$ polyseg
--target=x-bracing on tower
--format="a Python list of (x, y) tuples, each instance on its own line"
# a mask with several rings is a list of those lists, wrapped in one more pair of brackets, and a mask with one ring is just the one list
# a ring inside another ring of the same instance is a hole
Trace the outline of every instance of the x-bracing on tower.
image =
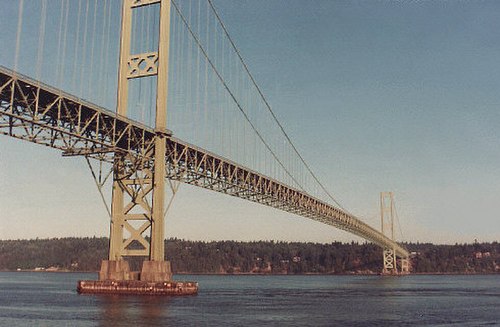
[[(170, 262), (165, 261), (164, 242), (165, 190), (166, 168), (166, 137), (171, 135), (166, 126), (166, 118), (168, 87), (169, 37), (170, 19), (170, 0), (124, 0), (122, 10), (122, 20), (118, 85), (117, 114), (127, 118), (129, 93), (129, 82), (135, 79), (156, 77), (156, 103), (154, 131), (156, 135), (153, 146), (147, 156), (154, 160), (138, 160), (125, 154), (115, 153), (113, 165), (113, 190), (112, 197), (109, 259), (102, 262), (99, 278), (100, 282), (119, 281), (121, 290), (125, 292), (140, 293), (140, 289), (147, 286), (143, 283), (166, 283), (160, 286), (148, 285), (160, 293), (185, 294), (197, 293), (197, 283), (189, 283), (182, 288), (175, 288), (171, 282), (172, 276)], [(156, 51), (150, 52), (131, 53), (133, 12), (147, 6), (160, 6), (158, 43)], [(141, 256), (150, 259), (144, 261), (140, 272), (131, 272), (128, 262), (123, 259), (129, 256)], [(96, 289), (107, 289), (107, 284), (88, 282), (87, 287), (80, 283), (79, 290), (92, 292)], [(126, 282), (138, 280), (141, 284)], [(145, 237), (149, 235), (149, 242)]]
[[(169, 263), (164, 261), (164, 235), (165, 137), (168, 133), (166, 127), (166, 114), (168, 70), (169, 32), (170, 1), (135, 0), (123, 2), (118, 86), (118, 97), (117, 114), (126, 117), (128, 111), (129, 83), (130, 79), (157, 77), (157, 86), (155, 130), (157, 136), (152, 150), (154, 159), (150, 167), (146, 161), (135, 165), (129, 165), (130, 160), (125, 156), (116, 153), (113, 165), (113, 186), (111, 219), (109, 262), (103, 263), (100, 279), (111, 277), (115, 272), (119, 272), (121, 279), (132, 279), (133, 276), (127, 276), (127, 264), (122, 262), (125, 256), (146, 256), (150, 259), (144, 262), (140, 280), (159, 281), (171, 280), (171, 273)], [(158, 49), (151, 53), (131, 53), (133, 11), (143, 6), (151, 6), (160, 4), (160, 23)], [(144, 234), (149, 231), (150, 242), (146, 241)]]

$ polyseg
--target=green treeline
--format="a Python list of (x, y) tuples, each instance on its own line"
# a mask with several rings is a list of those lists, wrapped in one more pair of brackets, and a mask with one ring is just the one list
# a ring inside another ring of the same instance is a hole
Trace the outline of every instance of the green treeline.
[[(336, 242), (329, 244), (263, 241), (252, 242), (220, 241), (207, 242), (170, 239), (166, 241), (166, 256), (172, 263), (172, 267), (175, 273), (253, 273), (298, 274), (316, 273), (321, 274), (378, 273), (382, 268), (382, 250), (373, 244), (345, 243)], [(24, 270), (33, 269), (83, 271), (95, 271), (99, 270), (101, 260), (107, 258), (108, 246), (108, 238), (65, 238), (22, 240), (8, 240), (0, 241), (0, 270)], [(487, 243), (461, 244), (450, 245), (416, 244), (410, 243), (405, 245), (411, 253), (412, 272), (423, 273), (500, 273), (500, 243)], [(131, 262), (137, 268), (139, 262)]]
[(282, 273), (298, 274), (309, 273), (343, 273), (355, 271), (378, 271), (381, 263), (381, 250), (371, 244), (347, 244), (337, 243), (327, 244), (275, 242), (246, 242), (220, 241), (207, 243), (175, 240), (169, 240), (167, 244), (167, 255), (172, 263), (173, 270), (178, 272), (209, 273)]

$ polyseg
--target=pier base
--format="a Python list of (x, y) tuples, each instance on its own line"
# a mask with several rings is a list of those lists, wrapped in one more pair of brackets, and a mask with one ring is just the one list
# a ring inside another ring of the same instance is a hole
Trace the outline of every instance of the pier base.
[(122, 260), (118, 261), (112, 260), (103, 260), (101, 264), (101, 269), (99, 273), (99, 280), (95, 281), (79, 281), (77, 287), (77, 292), (81, 294), (121, 294), (144, 295), (193, 295), (198, 293), (198, 282), (188, 282), (172, 281), (172, 275), (170, 261), (144, 261), (141, 272), (134, 271), (130, 271), (129, 262)]
[(168, 295), (172, 296), (185, 295), (195, 295), (198, 291), (198, 282), (180, 282), (176, 281), (162, 282), (150, 282), (131, 280), (114, 281), (108, 280), (106, 281), (79, 281), (77, 287), (77, 292), (80, 294), (94, 294), (139, 295)]
[(101, 268), (99, 274), (99, 280), (132, 280), (139, 279), (137, 272), (130, 271), (129, 263), (124, 260), (102, 260), (101, 264)]

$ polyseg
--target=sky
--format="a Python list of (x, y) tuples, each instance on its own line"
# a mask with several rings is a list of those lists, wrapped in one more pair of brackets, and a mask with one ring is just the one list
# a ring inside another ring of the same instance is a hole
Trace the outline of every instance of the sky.
[[(301, 153), (324, 184), (344, 207), (375, 228), (379, 226), (379, 193), (385, 190), (394, 192), (403, 241), (445, 243), (484, 241), (498, 241), (500, 237), (500, 89), (500, 3), (493, 1), (269, 1), (241, 1), (215, 0), (215, 5), (245, 60), (276, 114)], [(108, 235), (109, 219), (83, 158), (62, 158), (59, 151), (0, 135), (0, 239)], [(323, 242), (360, 240), (350, 234), (307, 219), (238, 199), (182, 184), (166, 221), (166, 236), (195, 240), (273, 240)], [(3, 30), (13, 29), (17, 21), (15, 11), (0, 23)], [(17, 1), (8, 0), (4, 15), (11, 7), (17, 9)]]

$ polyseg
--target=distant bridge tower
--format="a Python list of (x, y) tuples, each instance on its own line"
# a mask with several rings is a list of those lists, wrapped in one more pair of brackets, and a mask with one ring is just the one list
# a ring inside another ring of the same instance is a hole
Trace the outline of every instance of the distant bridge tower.
[[(122, 6), (122, 18), (118, 86), (117, 115), (127, 117), (130, 80), (140, 78), (151, 78), (156, 76), (156, 105), (155, 130), (157, 137), (153, 148), (149, 149), (142, 159), (133, 158), (120, 152), (115, 152), (113, 171), (113, 192), (112, 197), (109, 260), (103, 261), (99, 278), (103, 280), (112, 279), (126, 280), (139, 278), (130, 272), (128, 264), (124, 259), (125, 256), (142, 256), (150, 258), (143, 263), (140, 279), (147, 281), (160, 281), (171, 280), (170, 263), (164, 260), (165, 175), (165, 162), (166, 146), (165, 139), (170, 133), (166, 128), (170, 18), (170, 0), (124, 0)], [(132, 35), (132, 25), (133, 13), (142, 7), (158, 5), (160, 9), (158, 43), (156, 51), (145, 51), (131, 54), (132, 37), (146, 37), (141, 35)], [(147, 236), (151, 237), (148, 243)], [(149, 159), (154, 156), (154, 161)]]
[[(396, 244), (394, 229), (395, 210), (394, 201), (394, 197), (392, 192), (381, 192), (380, 195), (381, 221), (381, 232)], [(409, 263), (408, 258), (399, 258), (399, 271), (398, 268), (398, 260), (395, 248), (383, 248), (383, 274), (388, 274), (409, 273)]]
[[(380, 195), (381, 217), (381, 233), (388, 237), (394, 242), (394, 223), (393, 200), (393, 192), (381, 192)], [(383, 248), (383, 274), (397, 274), (396, 254), (394, 248)]]

